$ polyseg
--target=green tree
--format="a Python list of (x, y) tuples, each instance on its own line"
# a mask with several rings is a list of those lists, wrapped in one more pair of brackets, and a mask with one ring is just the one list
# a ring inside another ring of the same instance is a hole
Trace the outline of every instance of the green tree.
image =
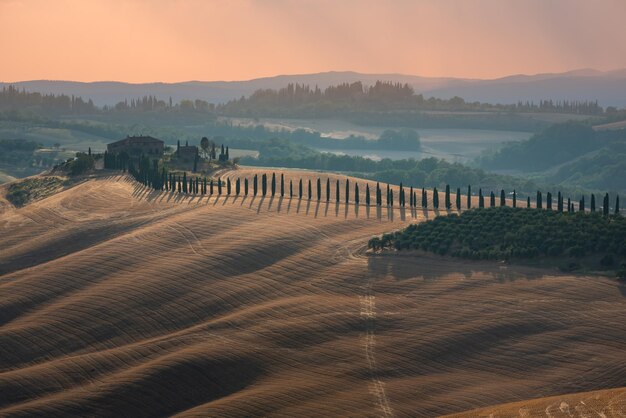
[(345, 192), (345, 203), (348, 204), (349, 202), (349, 179), (346, 179)]
[(619, 205), (619, 197), (620, 196), (616, 195), (615, 204), (615, 213), (617, 216), (620, 212)]
[(500, 198), (500, 206), (505, 206), (506, 204), (505, 193), (504, 189), (501, 189)]
[(264, 197), (265, 197), (267, 193), (267, 176), (264, 172), (262, 175), (261, 185), (262, 195)]
[(312, 198), (312, 183), (310, 179), (308, 181), (308, 200), (311, 200)]
[(231, 195), (231, 184), (230, 177), (228, 177), (227, 180), (227, 195)]
[(339, 203), (340, 201), (340, 183), (338, 179), (336, 181), (336, 203)]
[(433, 190), (433, 207), (436, 209), (440, 208), (439, 207), (439, 197), (437, 188), (435, 187)]
[(221, 195), (222, 193), (222, 185), (221, 178), (218, 177), (217, 183), (218, 187), (218, 195)]
[(447, 184), (445, 188), (445, 207), (447, 210), (451, 209), (451, 201), (450, 190), (450, 186)]
[(326, 187), (326, 202), (329, 202), (330, 200), (330, 192), (331, 194), (330, 187), (330, 180), (331, 179), (327, 178)]
[(303, 186), (302, 179), (300, 179), (299, 182), (299, 199), (302, 199), (303, 195)]
[(272, 173), (271, 186), (271, 196), (273, 197), (275, 196), (276, 188), (276, 177), (274, 172)]
[(596, 208), (595, 199), (595, 195), (593, 194), (591, 194), (590, 206), (590, 210), (591, 212), (595, 212)]
[(258, 176), (256, 173), (253, 178), (253, 196), (256, 196), (258, 192)]
[(366, 205), (369, 206), (370, 206), (370, 193), (369, 184), (366, 184), (366, 188), (365, 197)]
[(482, 192), (482, 188), (479, 188), (479, 208), (484, 208), (484, 198)]
[(317, 181), (317, 201), (320, 201), (321, 199), (321, 180), (318, 176)]
[(247, 196), (248, 194), (248, 189), (249, 185), (247, 177), (245, 178), (244, 179), (244, 195)]
[(284, 175), (285, 174), (281, 173), (280, 188), (280, 196), (283, 197), (284, 197), (284, 190), (285, 192), (284, 185)]

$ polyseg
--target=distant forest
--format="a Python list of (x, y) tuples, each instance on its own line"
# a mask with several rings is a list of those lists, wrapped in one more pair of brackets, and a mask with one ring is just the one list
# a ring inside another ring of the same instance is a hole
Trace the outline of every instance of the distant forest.
[(596, 101), (563, 101), (543, 100), (538, 103), (522, 102), (508, 105), (468, 102), (458, 96), (450, 99), (426, 98), (421, 94), (416, 94), (411, 86), (406, 84), (378, 81), (370, 86), (366, 86), (362, 82), (346, 83), (328, 87), (322, 90), (316, 86), (312, 88), (308, 85), (292, 84), (278, 90), (269, 89), (257, 90), (248, 98), (241, 98), (216, 107), (218, 113), (229, 115), (248, 115), (275, 116), (288, 114), (295, 115), (328, 115), (338, 111), (398, 111), (487, 111), (570, 113), (588, 115), (599, 115), (605, 111)]
[[(334, 86), (330, 86), (323, 90), (316, 86), (290, 84), (278, 90), (270, 89), (257, 90), (247, 98), (243, 97), (224, 104), (215, 105), (204, 100), (183, 100), (178, 103), (173, 103), (171, 97), (165, 100), (152, 96), (125, 99), (112, 106), (96, 107), (91, 99), (64, 95), (48, 95), (18, 89), (12, 86), (3, 87), (0, 93), (0, 110), (29, 110), (60, 114), (87, 114), (101, 112), (145, 112), (162, 111), (199, 112), (233, 116), (288, 116), (327, 117), (336, 112), (349, 112), (372, 111), (382, 112), (395, 111), (493, 111), (517, 113), (526, 112), (553, 113), (565, 113), (587, 115), (602, 115), (606, 111), (595, 101), (565, 101), (543, 100), (538, 103), (528, 102), (519, 102), (515, 104), (494, 104), (475, 102), (466, 102), (462, 97), (454, 97), (450, 99), (426, 98), (421, 94), (416, 94), (411, 86), (406, 84), (378, 81), (369, 87), (361, 82), (345, 83)], [(608, 113), (614, 113), (617, 109), (610, 108)]]

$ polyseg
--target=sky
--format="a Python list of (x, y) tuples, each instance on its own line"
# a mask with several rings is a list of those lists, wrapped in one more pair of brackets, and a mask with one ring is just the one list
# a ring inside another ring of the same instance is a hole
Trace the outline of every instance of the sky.
[(610, 70), (626, 67), (626, 0), (0, 0), (0, 81), (10, 82), (41, 79), (90, 81), (162, 82), (232, 80), (243, 80), (282, 74), (297, 74), (348, 70), (369, 73), (397, 73), (417, 75), (490, 79), (515, 74), (533, 74), (587, 68)]

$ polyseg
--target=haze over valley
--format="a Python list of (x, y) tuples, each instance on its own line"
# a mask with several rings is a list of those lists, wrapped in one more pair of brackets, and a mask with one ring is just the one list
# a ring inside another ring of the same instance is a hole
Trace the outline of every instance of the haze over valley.
[(626, 5), (616, 0), (455, 1), (279, 0), (145, 2), (0, 0), (0, 294), (0, 417), (107, 417), (111, 416), (268, 417), (626, 417), (626, 219), (622, 200), (626, 192)]

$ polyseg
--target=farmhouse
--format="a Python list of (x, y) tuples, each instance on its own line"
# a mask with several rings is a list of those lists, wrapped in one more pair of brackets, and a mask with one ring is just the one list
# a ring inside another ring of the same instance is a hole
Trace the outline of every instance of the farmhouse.
[(162, 156), (164, 151), (164, 141), (148, 136), (128, 136), (127, 138), (108, 144), (107, 149), (108, 153), (113, 154), (118, 154), (125, 152), (131, 157), (138, 157), (142, 155), (145, 155), (152, 158), (158, 158)]

